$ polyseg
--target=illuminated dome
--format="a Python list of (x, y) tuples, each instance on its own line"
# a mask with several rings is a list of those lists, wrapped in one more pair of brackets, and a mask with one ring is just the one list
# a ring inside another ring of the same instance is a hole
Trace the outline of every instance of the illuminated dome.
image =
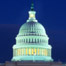
[(51, 56), (51, 47), (52, 49), (51, 44), (50, 46), (48, 41), (49, 39), (47, 35), (44, 27), (36, 20), (35, 16), (36, 12), (34, 11), (33, 4), (32, 5), (31, 10), (29, 12), (29, 17), (26, 23), (22, 25), (20, 29), (18, 34), (15, 39), (16, 39), (16, 43), (13, 47), (13, 56), (12, 61), (53, 61), (52, 57)]
[[(30, 35), (28, 34), (39, 35), (46, 36), (46, 33), (44, 28), (40, 23), (36, 22), (32, 22), (34, 21), (30, 22), (27, 22), (21, 26), (20, 31), (19, 29), (19, 34), (22, 35)], [(39, 26), (39, 27), (38, 28), (38, 26)]]

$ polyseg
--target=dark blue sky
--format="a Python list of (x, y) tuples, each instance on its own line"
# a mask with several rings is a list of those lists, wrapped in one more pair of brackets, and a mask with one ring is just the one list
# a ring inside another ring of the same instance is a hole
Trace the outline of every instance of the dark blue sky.
[[(49, 42), (52, 46), (53, 47), (52, 50), (52, 54), (53, 60), (54, 58), (56, 62), (57, 61), (59, 60), (63, 62), (66, 62), (66, 0), (50, 0), (52, 1), (46, 0), (33, 0), (35, 9), (37, 13), (36, 12), (36, 17), (41, 24), (43, 24), (50, 39)], [(17, 0), (19, 1), (15, 0), (0, 0), (0, 62), (10, 61), (12, 57), (12, 47), (15, 43), (15, 38), (18, 33), (20, 26), (25, 23), (28, 18), (28, 12), (30, 9), (31, 4), (31, 0)]]

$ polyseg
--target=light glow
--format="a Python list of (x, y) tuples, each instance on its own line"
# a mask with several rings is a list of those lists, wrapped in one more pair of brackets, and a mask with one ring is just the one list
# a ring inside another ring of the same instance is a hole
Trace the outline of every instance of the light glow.
[(40, 50), (39, 52), (40, 49), (38, 47), (38, 56), (39, 54)]
[(36, 56), (36, 50), (38, 49), (35, 49), (35, 53), (34, 53)]
[(31, 50), (29, 47), (29, 56), (31, 54), (30, 50)]
[(33, 48), (32, 50), (32, 56), (33, 54)]
[(34, 14), (30, 14), (29, 18), (30, 17), (31, 18), (35, 18), (35, 15)]
[(27, 54), (27, 47), (26, 49), (26, 56)]

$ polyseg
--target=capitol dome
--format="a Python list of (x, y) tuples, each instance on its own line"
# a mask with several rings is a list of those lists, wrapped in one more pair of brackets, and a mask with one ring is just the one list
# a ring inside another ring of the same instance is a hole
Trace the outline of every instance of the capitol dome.
[[(19, 35), (30, 35), (28, 34), (39, 35), (46, 36), (46, 32), (44, 26), (43, 28), (43, 24), (42, 26), (39, 22), (35, 22), (31, 21), (32, 22), (27, 22), (21, 26), (20, 30), (19, 31)], [(38, 26), (39, 26), (39, 27), (38, 28)]]
[(16, 39), (16, 43), (17, 44), (13, 45), (13, 56), (12, 61), (53, 61), (52, 57), (51, 56), (51, 50), (52, 48), (50, 44), (49, 46), (49, 38), (46, 33), (45, 29), (42, 24), (39, 23), (38, 20), (37, 21), (35, 16), (36, 12), (34, 10), (33, 6), (32, 4), (31, 10), (29, 12), (29, 17), (26, 23), (21, 26), (19, 30), (18, 34), (15, 39)]

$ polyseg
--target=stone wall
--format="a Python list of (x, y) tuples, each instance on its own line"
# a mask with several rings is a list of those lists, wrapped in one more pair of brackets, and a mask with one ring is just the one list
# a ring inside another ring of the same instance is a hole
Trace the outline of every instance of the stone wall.
[[(0, 66), (63, 66), (61, 62), (7, 62), (9, 61), (5, 62), (5, 64), (0, 64)], [(64, 66), (65, 66), (65, 65), (64, 64)]]

